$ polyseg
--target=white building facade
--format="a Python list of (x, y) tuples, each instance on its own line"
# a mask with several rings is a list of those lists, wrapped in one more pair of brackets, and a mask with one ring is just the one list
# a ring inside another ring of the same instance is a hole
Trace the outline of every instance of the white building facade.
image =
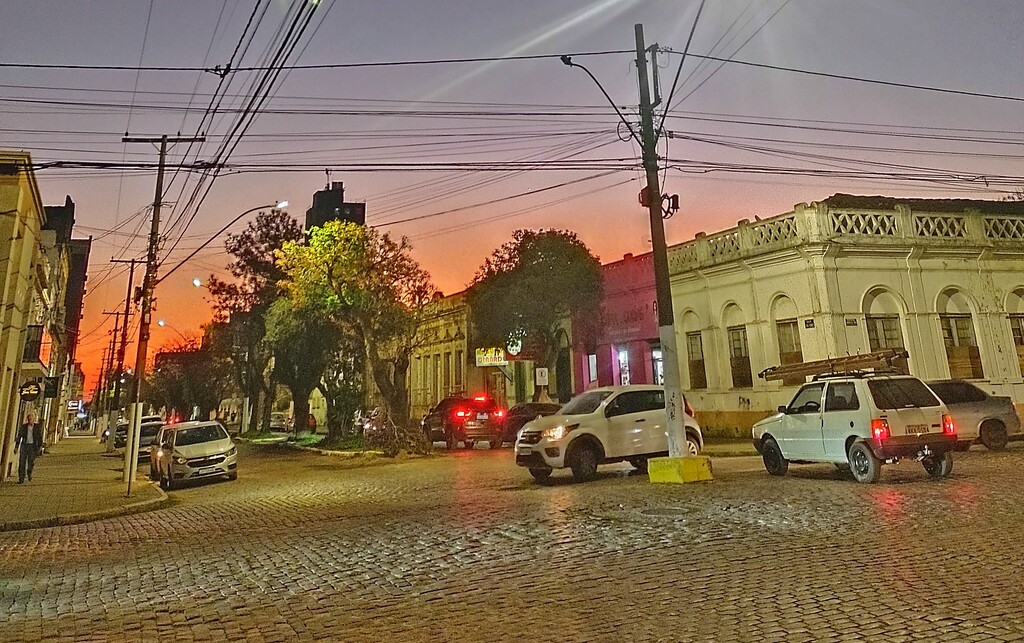
[(969, 379), (990, 392), (1011, 396), (1020, 409), (1024, 392), (1024, 203), (970, 200), (906, 199), (836, 195), (821, 202), (797, 205), (792, 212), (757, 221), (740, 221), (737, 227), (669, 248), (669, 260), (683, 384), (703, 426), (714, 434), (748, 436), (750, 425), (790, 399), (800, 382), (764, 382), (757, 373), (774, 365), (863, 353), (882, 348), (906, 348), (911, 358), (901, 368), (924, 379)]

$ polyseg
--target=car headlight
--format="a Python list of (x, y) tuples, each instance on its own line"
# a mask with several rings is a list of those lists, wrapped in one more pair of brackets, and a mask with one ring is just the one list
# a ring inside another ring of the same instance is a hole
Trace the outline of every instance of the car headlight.
[(235, 455), (237, 452), (237, 448), (236, 446), (232, 446), (226, 453), (226, 457), (230, 457)]
[(182, 465), (187, 463), (187, 459), (179, 456), (174, 458), (174, 462), (178, 464), (182, 464)]
[(542, 433), (542, 437), (550, 441), (560, 441), (565, 435), (579, 427), (579, 424), (572, 424), (570, 425), (558, 425), (558, 426), (546, 429)]

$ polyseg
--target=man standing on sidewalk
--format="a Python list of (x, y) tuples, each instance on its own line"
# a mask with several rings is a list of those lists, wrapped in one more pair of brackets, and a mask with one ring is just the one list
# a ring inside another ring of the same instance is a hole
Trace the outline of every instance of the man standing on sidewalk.
[(42, 428), (36, 421), (34, 413), (29, 413), (26, 418), (26, 422), (18, 428), (15, 439), (15, 453), (20, 451), (19, 466), (19, 484), (24, 483), (26, 476), (31, 482), (35, 459), (42, 447)]

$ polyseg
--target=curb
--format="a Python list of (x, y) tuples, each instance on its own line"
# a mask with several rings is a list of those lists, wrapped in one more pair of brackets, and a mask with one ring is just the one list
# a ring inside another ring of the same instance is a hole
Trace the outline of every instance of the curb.
[(0, 522), (0, 532), (5, 532), (44, 528), (79, 524), (166, 508), (172, 502), (165, 492), (152, 482), (146, 479), (147, 483), (153, 485), (160, 494), (158, 498), (128, 504), (113, 508), (91, 512), (61, 515), (52, 517), (21, 521)]

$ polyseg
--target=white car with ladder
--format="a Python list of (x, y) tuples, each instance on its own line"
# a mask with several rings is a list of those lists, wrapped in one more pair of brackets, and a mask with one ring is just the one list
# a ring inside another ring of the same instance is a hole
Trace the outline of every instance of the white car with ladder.
[(788, 405), (778, 407), (778, 414), (756, 423), (753, 428), (753, 441), (770, 475), (785, 475), (790, 463), (832, 463), (843, 469), (848, 468), (858, 482), (871, 483), (878, 480), (882, 465), (909, 458), (919, 461), (933, 478), (941, 478), (950, 474), (953, 466), (951, 453), (957, 442), (956, 428), (947, 408), (919, 378), (886, 370), (895, 359), (907, 357), (906, 351), (886, 350), (855, 356), (768, 368), (759, 375), (767, 381), (802, 376), (813, 376), (812, 381), (802, 386)]

